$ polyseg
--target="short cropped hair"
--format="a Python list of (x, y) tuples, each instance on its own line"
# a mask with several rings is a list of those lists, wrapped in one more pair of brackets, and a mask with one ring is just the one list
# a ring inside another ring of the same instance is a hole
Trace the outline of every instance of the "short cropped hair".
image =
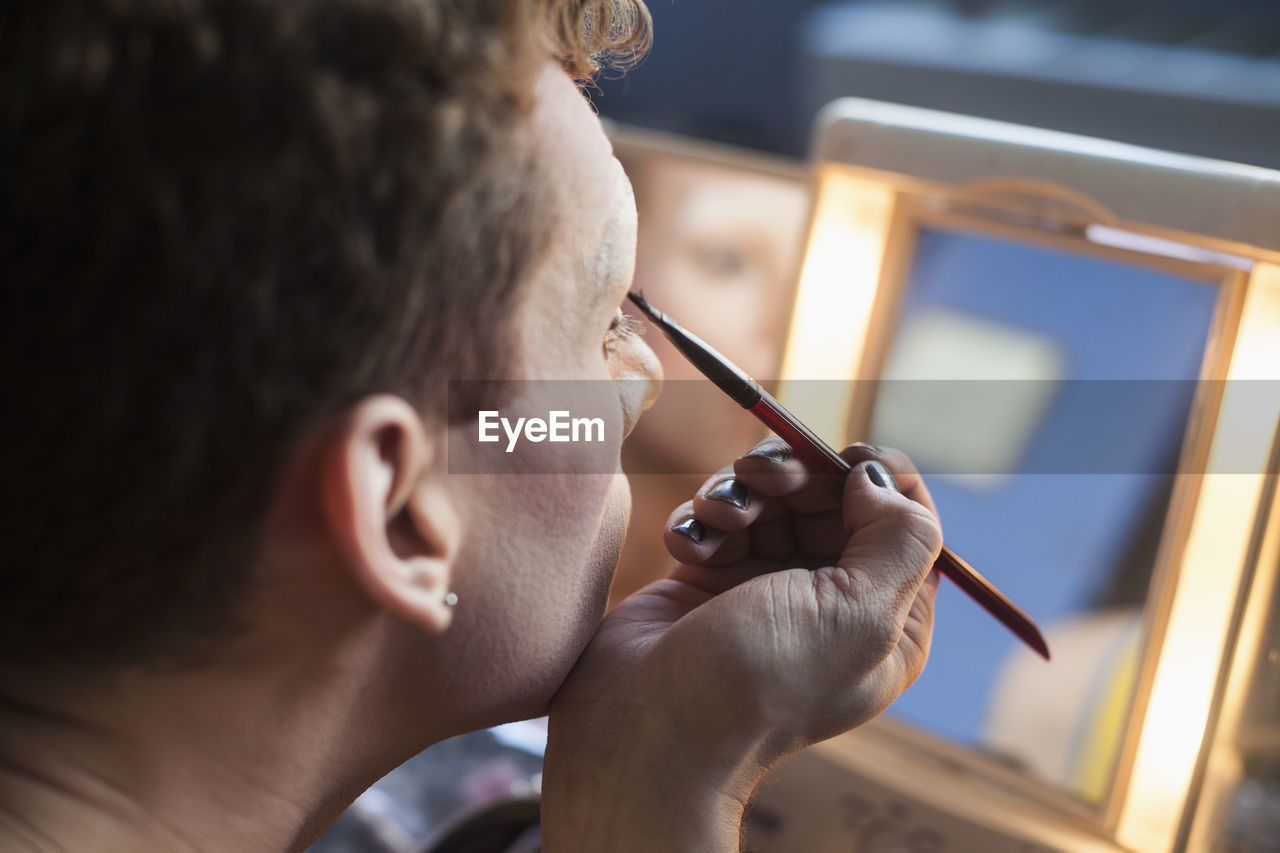
[(640, 0), (45, 0), (4, 4), (0, 16), (0, 270), (5, 296), (2, 333), (8, 426), (0, 455), (5, 480), (0, 518), (0, 670), (81, 669), (176, 660), (232, 629), (275, 480), (301, 436), (365, 395), (389, 391), (416, 402), (428, 418), (444, 420), (446, 378), (495, 376), (503, 366), (502, 335), (525, 275), (549, 244), (555, 195), (531, 156), (526, 130), (533, 65), (555, 55), (578, 79), (639, 54), (648, 43), (649, 16)]

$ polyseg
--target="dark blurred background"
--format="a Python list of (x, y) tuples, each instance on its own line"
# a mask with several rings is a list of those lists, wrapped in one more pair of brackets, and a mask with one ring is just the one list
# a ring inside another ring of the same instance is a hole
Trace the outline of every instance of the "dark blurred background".
[(644, 63), (621, 79), (604, 80), (594, 99), (603, 115), (618, 121), (803, 158), (814, 113), (835, 97), (850, 95), (941, 109), (1280, 169), (1280, 0), (851, 0), (821, 3), (813, 0), (651, 0), (656, 43)]

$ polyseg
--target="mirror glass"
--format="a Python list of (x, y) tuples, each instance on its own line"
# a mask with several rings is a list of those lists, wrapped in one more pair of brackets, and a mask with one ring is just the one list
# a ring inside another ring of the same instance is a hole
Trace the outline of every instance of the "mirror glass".
[(903, 448), (925, 473), (950, 547), (1034, 617), (1046, 635), (1054, 660), (1048, 665), (944, 579), (940, 592), (931, 658), (922, 678), (892, 706), (888, 714), (951, 741), (969, 745), (1087, 801), (1100, 802), (1108, 789), (1134, 690), (1142, 639), (1142, 615), (1206, 352), (1222, 274), (1154, 259), (1103, 249), (1076, 251), (1051, 243), (925, 220), (915, 223), (892, 335), (869, 419), (870, 441)]

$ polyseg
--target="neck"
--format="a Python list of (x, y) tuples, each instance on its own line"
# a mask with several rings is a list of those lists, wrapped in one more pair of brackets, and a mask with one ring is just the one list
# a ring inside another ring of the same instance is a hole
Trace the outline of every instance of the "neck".
[(0, 690), (0, 849), (51, 851), (91, 849), (105, 851), (301, 850), (364, 788), (406, 755), (354, 735), (379, 730), (374, 715), (391, 701), (373, 681), (360, 653), (350, 650), (327, 658), (322, 666), (266, 667), (246, 661), (181, 673), (126, 672), (74, 693)]

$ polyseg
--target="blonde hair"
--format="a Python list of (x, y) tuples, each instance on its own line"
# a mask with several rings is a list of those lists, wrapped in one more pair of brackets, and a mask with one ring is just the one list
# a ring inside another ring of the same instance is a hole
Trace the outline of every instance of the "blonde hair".
[(568, 71), (580, 80), (589, 79), (602, 70), (623, 71), (635, 65), (648, 50), (652, 42), (652, 21), (649, 11), (642, 0), (540, 0), (550, 31), (552, 53), (559, 56)]

